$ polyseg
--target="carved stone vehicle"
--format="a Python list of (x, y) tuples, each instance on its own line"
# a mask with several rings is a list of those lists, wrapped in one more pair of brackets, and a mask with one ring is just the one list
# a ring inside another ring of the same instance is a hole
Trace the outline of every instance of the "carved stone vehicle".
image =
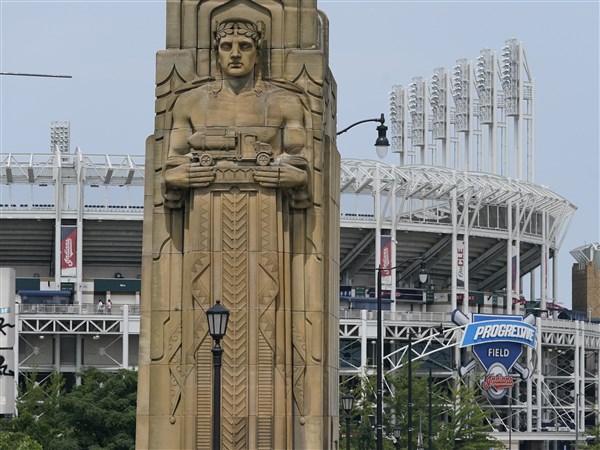
[(194, 159), (203, 166), (214, 166), (218, 160), (234, 161), (252, 164), (255, 163), (260, 166), (268, 166), (273, 160), (273, 151), (271, 145), (267, 143), (260, 142), (257, 135), (249, 133), (238, 132), (233, 128), (225, 128), (223, 129), (208, 129), (204, 131), (195, 133), (189, 138), (188, 142), (193, 150)]

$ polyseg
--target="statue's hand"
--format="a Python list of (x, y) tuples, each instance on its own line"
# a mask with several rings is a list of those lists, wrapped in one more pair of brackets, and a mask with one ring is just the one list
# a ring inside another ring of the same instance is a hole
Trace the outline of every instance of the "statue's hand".
[(170, 190), (186, 189), (189, 188), (189, 174), (190, 160), (185, 161), (180, 164), (175, 165), (168, 169), (164, 170), (164, 181), (167, 189)]
[(194, 188), (206, 187), (215, 180), (215, 171), (213, 167), (208, 167), (200, 165), (200, 163), (195, 162), (190, 164), (189, 171), (189, 187)]
[(205, 187), (215, 180), (214, 168), (202, 166), (197, 162), (188, 161), (165, 170), (164, 175), (165, 184), (168, 190), (172, 190)]
[(279, 163), (281, 164), (255, 168), (254, 179), (262, 186), (275, 188), (279, 187), (286, 188), (293, 188), (302, 187), (306, 185), (308, 178), (306, 171), (284, 163)]

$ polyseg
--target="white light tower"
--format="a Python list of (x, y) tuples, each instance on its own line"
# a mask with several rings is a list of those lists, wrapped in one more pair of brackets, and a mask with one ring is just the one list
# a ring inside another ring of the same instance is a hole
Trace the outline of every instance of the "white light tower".
[(512, 132), (512, 144), (514, 167), (512, 172), (505, 161), (504, 174), (522, 180), (534, 182), (535, 174), (534, 168), (535, 164), (534, 108), (534, 84), (531, 78), (522, 44), (515, 39), (508, 39), (502, 49), (502, 56), (500, 72), (500, 79), (502, 87), (503, 105), (504, 113), (507, 117), (512, 117), (512, 127), (507, 129), (507, 133)]
[(411, 136), (412, 146), (419, 148), (418, 164), (427, 164), (426, 157), (426, 153), (428, 145), (428, 119), (425, 96), (426, 94), (425, 80), (421, 77), (414, 77), (412, 82), (409, 86), (408, 101), (408, 107), (412, 123)]
[(400, 165), (406, 164), (407, 140), (407, 136), (406, 129), (407, 125), (406, 118), (406, 111), (405, 90), (402, 85), (394, 85), (389, 95), (390, 99), (390, 112), (391, 134), (391, 140), (392, 152), (399, 153), (400, 155)]
[(494, 121), (496, 101), (495, 100), (495, 79), (494, 75), (495, 71), (495, 54), (489, 49), (483, 49), (477, 59), (475, 70), (475, 85), (479, 100), (479, 117), (482, 124), (492, 124)]
[(519, 115), (520, 103), (519, 89), (520, 85), (520, 45), (516, 39), (508, 39), (502, 50), (501, 80), (504, 96), (504, 107), (506, 116), (515, 116)]
[(471, 67), (470, 63), (466, 58), (458, 59), (453, 71), (452, 86), (452, 95), (455, 105), (455, 127), (456, 131), (464, 135), (463, 145), (464, 149), (463, 155), (464, 169), (468, 171), (472, 170), (471, 142)]
[(449, 90), (449, 76), (445, 68), (436, 68), (432, 77), (429, 90), (429, 98), (431, 106), (432, 115), (433, 141), (440, 140), (442, 147), (441, 151), (442, 159), (442, 166), (448, 166), (449, 162), (448, 146), (450, 117)]
[(54, 152), (58, 149), (60, 153), (69, 153), (70, 149), (70, 122), (63, 122), (55, 121), (51, 123), (50, 136), (50, 144), (51, 148), (50, 151)]
[(480, 124), (487, 126), (487, 168), (484, 164), (482, 167), (491, 173), (497, 173), (496, 132), (496, 111), (497, 103), (496, 99), (495, 76), (496, 58), (494, 53), (489, 49), (483, 49), (477, 59), (475, 70), (475, 89), (477, 93), (479, 102), (478, 115)]

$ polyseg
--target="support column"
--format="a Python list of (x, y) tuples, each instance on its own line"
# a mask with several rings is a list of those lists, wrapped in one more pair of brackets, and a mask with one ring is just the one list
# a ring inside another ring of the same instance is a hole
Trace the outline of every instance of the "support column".
[(364, 309), (360, 311), (361, 313), (360, 340), (361, 338), (361, 354), (360, 375), (362, 379), (366, 376), (367, 358), (368, 335), (367, 328), (367, 310)]
[(585, 431), (585, 383), (586, 379), (585, 372), (585, 336), (587, 324), (581, 321), (578, 321), (579, 325), (580, 343), (579, 352), (580, 350), (579, 365), (579, 389), (580, 395), (578, 399), (579, 409), (579, 419), (580, 431)]
[(553, 287), (552, 292), (552, 297), (554, 301), (558, 301), (558, 278), (559, 280), (558, 274), (559, 270), (558, 265), (558, 251), (555, 251), (552, 260), (553, 265), (552, 268), (552, 283)]
[(54, 337), (54, 353), (55, 357), (54, 364), (54, 370), (57, 372), (61, 372), (61, 366), (60, 362), (61, 358), (60, 345), (60, 334), (55, 334)]
[(123, 329), (122, 330), (122, 353), (123, 351), (122, 360), (122, 368), (127, 369), (129, 368), (129, 315), (129, 306), (124, 304), (122, 312), (123, 317), (122, 322)]
[[(54, 262), (54, 280), (56, 289), (60, 288), (61, 271), (62, 229), (61, 230), (62, 222), (62, 198), (61, 173), (59, 167), (55, 167), (54, 171), (55, 173), (55, 188), (54, 192), (55, 202), (55, 213)], [(57, 153), (56, 158), (60, 157)]]
[(457, 223), (457, 193), (456, 188), (452, 190), (451, 197), (451, 209), (452, 231), (452, 239), (451, 246), (452, 250), (451, 269), (451, 310), (454, 311), (457, 307), (457, 266), (456, 268), (457, 250), (458, 224)]
[[(80, 334), (76, 334), (75, 337), (76, 342), (75, 357), (75, 362), (76, 372), (80, 374), (82, 363), (82, 351), (83, 347), (82, 342), (83, 336)], [(81, 377), (76, 375), (76, 385), (81, 385)]]
[(581, 346), (580, 339), (580, 331), (581, 321), (575, 321), (574, 348), (574, 355), (573, 378), (574, 385), (573, 408), (574, 413), (573, 416), (577, 434), (581, 426), (580, 417), (581, 410), (580, 405), (580, 381), (581, 377), (580, 370), (580, 362), (581, 364), (580, 351)]
[(391, 263), (393, 268), (391, 271), (392, 288), (390, 293), (391, 305), (391, 309), (395, 321), (396, 303), (396, 273), (397, 249), (397, 218), (396, 185), (396, 179), (393, 180), (391, 192), (389, 193), (391, 206), (390, 205), (391, 222), (392, 224), (390, 232), (391, 240), (391, 254), (393, 255)]
[[(515, 230), (514, 234), (515, 238), (515, 248), (513, 257), (515, 261), (515, 273), (513, 283), (513, 285), (518, 292), (514, 292), (514, 298), (520, 299), (522, 292), (522, 284), (520, 266), (520, 257), (521, 251), (520, 246), (521, 226), (520, 222), (521, 212), (518, 203), (515, 207), (515, 211), (517, 220), (515, 220)], [(516, 307), (517, 308), (513, 308), (515, 314), (522, 314), (522, 306), (519, 302)]]
[(507, 218), (507, 228), (508, 232), (507, 243), (507, 256), (506, 265), (507, 269), (506, 288), (506, 296), (505, 300), (506, 304), (506, 313), (510, 315), (513, 309), (512, 300), (512, 290), (513, 280), (512, 275), (513, 241), (514, 237), (512, 211), (512, 202), (509, 201), (506, 208)]
[(540, 278), (540, 310), (546, 310), (547, 290), (547, 247), (546, 243), (547, 229), (546, 214), (544, 211), (542, 214), (542, 240), (540, 268), (541, 273)]
[(77, 171), (77, 204), (76, 215), (77, 213), (76, 224), (77, 229), (76, 246), (77, 251), (76, 254), (76, 289), (75, 293), (80, 315), (81, 314), (83, 297), (82, 293), (83, 271), (83, 223), (84, 201), (84, 185), (83, 172), (84, 170), (80, 163), (79, 157), (80, 155), (79, 148), (77, 148), (75, 160), (75, 167)]
[[(533, 412), (532, 401), (526, 401), (526, 429), (528, 433), (532, 433), (532, 416)], [(533, 383), (531, 375), (526, 381), (526, 395), (528, 400), (531, 400), (533, 397)], [(532, 361), (533, 349), (530, 347), (526, 347), (526, 355), (527, 361)], [(535, 371), (535, 367), (531, 369)]]
[(536, 270), (535, 269), (530, 272), (530, 291), (529, 298), (532, 303), (536, 300), (536, 291), (535, 287), (536, 279), (535, 274)]
[(537, 335), (536, 346), (535, 351), (537, 352), (536, 365), (536, 398), (537, 420), (536, 428), (532, 431), (541, 431), (542, 413), (543, 380), (542, 367), (542, 335), (541, 318), (537, 317), (536, 320)]
[[(464, 282), (463, 305), (462, 309), (465, 314), (467, 314), (470, 312), (469, 303), (469, 239), (468, 216), (466, 213), (464, 221), (464, 232), (463, 237), (464, 253), (463, 257), (464, 269)], [(464, 208), (468, 210), (468, 205), (465, 204)]]

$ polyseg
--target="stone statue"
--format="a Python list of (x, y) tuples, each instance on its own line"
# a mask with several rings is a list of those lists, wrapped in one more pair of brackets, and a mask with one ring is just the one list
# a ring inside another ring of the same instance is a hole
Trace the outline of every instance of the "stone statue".
[(173, 127), (165, 173), (165, 198), (167, 207), (180, 207), (183, 194), (187, 189), (205, 187), (215, 180), (214, 161), (231, 161), (254, 166), (254, 180), (262, 186), (288, 188), (293, 207), (304, 208), (309, 206), (307, 185), (308, 179), (308, 160), (305, 156), (306, 144), (305, 118), (307, 105), (303, 105), (299, 95), (257, 79), (256, 64), (260, 42), (260, 33), (255, 23), (239, 20), (220, 23), (215, 35), (217, 46), (217, 61), (222, 73), (221, 81), (200, 87), (181, 95), (173, 109)]
[[(326, 40), (326, 17), (317, 14), (315, 3), (236, 0), (226, 2), (210, 0), (194, 2), (168, 2), (168, 19), (180, 18), (180, 28), (168, 31), (167, 40), (180, 38), (180, 43), (159, 54), (157, 76), (157, 125), (147, 153), (140, 372), (139, 376), (137, 448), (211, 448), (212, 388), (211, 340), (204, 312), (218, 300), (231, 311), (227, 335), (223, 339), (221, 439), (223, 449), (327, 449), (337, 447), (337, 393), (338, 328), (339, 156), (331, 137), (335, 135), (334, 84), (326, 64), (326, 50), (317, 48)], [(309, 39), (285, 28), (293, 23), (313, 36)]]

